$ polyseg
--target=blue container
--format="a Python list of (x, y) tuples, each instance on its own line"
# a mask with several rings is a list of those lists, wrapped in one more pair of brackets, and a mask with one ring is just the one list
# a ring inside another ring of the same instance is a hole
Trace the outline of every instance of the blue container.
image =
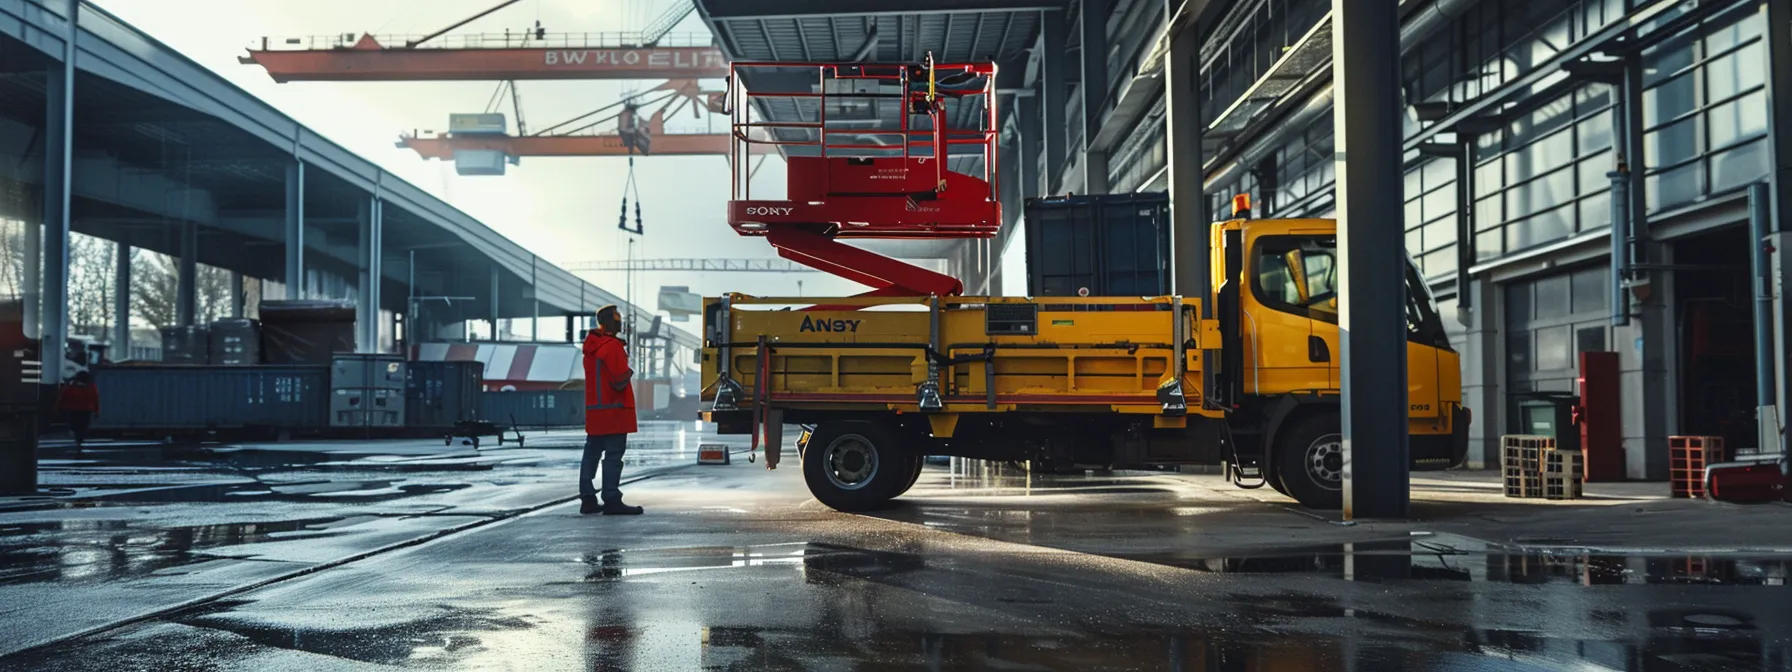
[(326, 366), (283, 365), (279, 366), (150, 366), (96, 367), (94, 377), (101, 399), (101, 414), (94, 419), (94, 429), (187, 431), (192, 430), (261, 428), (292, 431), (314, 431), (327, 428), (330, 368)]
[[(1026, 248), (1028, 272), (1028, 293), (1032, 296), (1080, 296), (1086, 290), (1088, 296), (1131, 297), (1171, 295), (1169, 196), (1162, 193), (1140, 193), (1027, 199), (1025, 207)], [(1207, 235), (1204, 227), (1193, 235)]]
[(561, 427), (578, 427), (584, 425), (584, 390), (554, 390), (550, 391), (515, 391), (497, 392), (489, 391), (481, 393), (479, 415), (480, 419), (504, 427), (542, 428)]
[(480, 420), (479, 411), (484, 364), (474, 361), (410, 361), (405, 365), (406, 387), (406, 425), (415, 428), (451, 428), (459, 423)]

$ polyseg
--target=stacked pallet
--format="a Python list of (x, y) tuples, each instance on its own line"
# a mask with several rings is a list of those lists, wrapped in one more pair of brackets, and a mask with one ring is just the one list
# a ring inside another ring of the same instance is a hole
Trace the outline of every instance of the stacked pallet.
[(1533, 435), (1504, 435), (1502, 439), (1502, 474), (1505, 496), (1515, 498), (1542, 498), (1554, 500), (1579, 499), (1583, 494), (1582, 484), (1585, 476), (1584, 456), (1577, 450), (1559, 450), (1553, 437)]
[(1715, 436), (1669, 436), (1671, 497), (1680, 498), (1703, 498), (1705, 494), (1704, 479), (1707, 466), (1725, 461), (1724, 438)]

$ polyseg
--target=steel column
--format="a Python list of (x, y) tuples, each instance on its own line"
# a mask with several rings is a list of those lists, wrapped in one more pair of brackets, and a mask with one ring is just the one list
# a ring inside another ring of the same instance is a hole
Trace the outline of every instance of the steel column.
[(1751, 256), (1751, 275), (1754, 304), (1754, 340), (1758, 449), (1764, 452), (1775, 451), (1780, 447), (1776, 401), (1777, 394), (1774, 361), (1773, 288), (1772, 265), (1769, 241), (1772, 227), (1771, 202), (1772, 189), (1770, 183), (1757, 183), (1749, 186), (1748, 193)]
[(1101, 114), (1108, 92), (1108, 47), (1106, 31), (1108, 0), (1080, 0), (1081, 76), (1080, 89), (1084, 120), (1082, 131), (1082, 149), (1084, 153), (1084, 194), (1103, 194), (1109, 191), (1109, 169), (1106, 151), (1093, 148), (1093, 140), (1101, 128)]
[(494, 341), (501, 340), (499, 327), (500, 313), (500, 279), (501, 269), (495, 263), (491, 269), (489, 298), (490, 339)]
[(540, 303), (538, 293), (538, 258), (531, 256), (531, 274), (529, 291), (531, 306), (530, 342), (539, 342)]
[[(1042, 110), (1039, 96), (1024, 96), (1017, 101), (1019, 120), (1020, 137), (1017, 142), (1017, 158), (1014, 163), (1019, 171), (1020, 186), (1021, 192), (1016, 196), (1023, 210), (1016, 213), (1017, 222), (1024, 217), (1024, 202), (1045, 192), (1040, 173), (1039, 159), (1046, 143), (1042, 129)], [(1036, 141), (1039, 149), (1029, 148)]]
[(176, 323), (183, 327), (196, 325), (198, 317), (198, 279), (197, 275), (198, 241), (198, 225), (193, 222), (181, 222), (179, 226), (180, 235), (176, 297)]
[(231, 292), (229, 310), (230, 318), (244, 318), (245, 306), (245, 282), (243, 274), (239, 271), (231, 271), (229, 287)]
[(357, 206), (359, 267), (357, 280), (358, 286), (357, 319), (357, 352), (377, 352), (379, 348), (381, 295), (379, 291), (383, 272), (381, 261), (382, 239), (382, 201), (375, 195)]
[(65, 5), (68, 30), (63, 36), (64, 44), (60, 62), (50, 65), (47, 80), (44, 134), (44, 166), (42, 207), (43, 225), (40, 306), (39, 304), (42, 372), (42, 384), (49, 385), (61, 384), (68, 329), (68, 292), (72, 148), (75, 60), (74, 47), (79, 6), (78, 0), (69, 0)]
[(129, 358), (130, 338), (130, 301), (132, 293), (132, 247), (123, 243), (118, 243), (115, 247), (115, 265), (112, 348), (114, 360)]
[(285, 189), (285, 220), (284, 224), (285, 266), (284, 272), (285, 298), (291, 300), (304, 298), (304, 281), (305, 277), (304, 258), (304, 199), (305, 163), (294, 161), (286, 166)]
[(1410, 464), (1407, 431), (1407, 378), (1404, 304), (1406, 300), (1403, 212), (1386, 204), (1402, 202), (1403, 187), (1399, 63), (1399, 14), (1396, 0), (1333, 0), (1336, 149), (1340, 322), (1344, 518), (1403, 518), (1408, 514)]
[[(1202, 129), (1205, 125), (1198, 95), (1199, 63), (1199, 38), (1197, 26), (1186, 26), (1172, 36), (1164, 68), (1165, 84), (1168, 186), (1171, 204), (1174, 293), (1202, 301), (1204, 317), (1212, 318), (1209, 218), (1207, 198), (1204, 192)], [(1166, 0), (1166, 16), (1173, 15), (1177, 0)]]
[(1044, 11), (1042, 19), (1043, 23), (1041, 51), (1042, 57), (1040, 77), (1043, 89), (1043, 111), (1044, 131), (1041, 135), (1045, 160), (1045, 193), (1059, 193), (1065, 185), (1058, 184), (1064, 172), (1067, 148), (1068, 131), (1065, 116), (1068, 88), (1064, 46), (1067, 42), (1067, 29), (1064, 13), (1059, 11)]
[[(1768, 51), (1767, 86), (1773, 171), (1770, 177), (1772, 200), (1770, 230), (1784, 233), (1792, 228), (1792, 173), (1792, 0), (1766, 0), (1764, 36)], [(1792, 306), (1787, 306), (1784, 294), (1776, 291), (1772, 328), (1781, 344), (1774, 349), (1773, 373), (1777, 381), (1775, 403), (1782, 405), (1792, 401), (1792, 356), (1786, 350), (1787, 335), (1792, 333)], [(1778, 419), (1792, 414), (1783, 406), (1776, 406)], [(1792, 250), (1778, 250), (1783, 265)], [(1781, 444), (1773, 447), (1777, 451), (1785, 442), (1781, 434)]]

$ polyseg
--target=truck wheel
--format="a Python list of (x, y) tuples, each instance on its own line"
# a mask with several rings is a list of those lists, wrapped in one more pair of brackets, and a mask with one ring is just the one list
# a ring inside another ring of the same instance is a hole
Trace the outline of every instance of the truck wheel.
[(915, 460), (898, 446), (889, 431), (871, 422), (839, 422), (821, 425), (812, 435), (802, 458), (802, 468), (807, 485), (817, 500), (833, 509), (850, 512), (869, 510), (885, 504), (910, 484)]
[(913, 457), (913, 469), (907, 483), (897, 494), (898, 497), (904, 494), (914, 486), (923, 469), (925, 457), (917, 452)]
[(1277, 438), (1276, 477), (1287, 494), (1308, 508), (1333, 511), (1342, 507), (1342, 465), (1343, 457), (1339, 416), (1333, 412), (1301, 419)]

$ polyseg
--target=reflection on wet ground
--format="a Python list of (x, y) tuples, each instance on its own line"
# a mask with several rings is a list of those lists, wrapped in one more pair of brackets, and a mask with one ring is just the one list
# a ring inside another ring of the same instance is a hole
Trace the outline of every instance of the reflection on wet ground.
[(195, 552), (269, 541), (300, 541), (336, 534), (324, 526), (344, 520), (342, 518), (317, 519), (162, 528), (138, 528), (126, 520), (70, 521), (0, 525), (0, 585), (23, 582), (58, 582), (112, 580), (144, 575), (193, 562), (228, 557), (228, 553), (200, 555)]

